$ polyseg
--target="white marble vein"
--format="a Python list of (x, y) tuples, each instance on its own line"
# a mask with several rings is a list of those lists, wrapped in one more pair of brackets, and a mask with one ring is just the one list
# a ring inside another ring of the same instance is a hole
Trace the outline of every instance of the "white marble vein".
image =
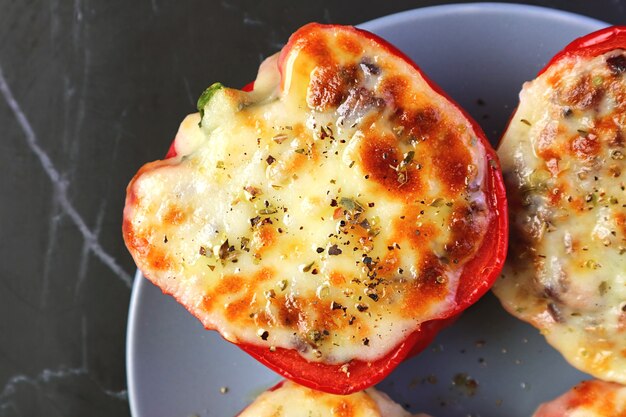
[(50, 32), (51, 43), (54, 43), (58, 33), (60, 27), (59, 10), (59, 3), (55, 0), (49, 1)]
[(263, 21), (250, 16), (248, 13), (244, 13), (243, 18), (243, 24), (247, 26), (264, 26), (265, 24)]
[(96, 234), (89, 228), (82, 217), (78, 212), (69, 199), (67, 191), (68, 185), (54, 165), (50, 158), (40, 146), (38, 142), (37, 137), (27, 117), (14, 97), (12, 92), (5, 78), (1, 64), (0, 66), (0, 91), (9, 107), (12, 111), (24, 134), (27, 144), (30, 149), (38, 158), (42, 167), (51, 181), (60, 206), (65, 214), (69, 217), (78, 229), (92, 252), (121, 280), (130, 288), (132, 284), (132, 277), (118, 263), (101, 245)]
[(52, 197), (52, 203), (51, 214), (49, 218), (48, 229), (48, 238), (45, 252), (44, 253), (43, 266), (42, 281), (40, 297), (40, 306), (42, 309), (46, 307), (49, 293), (49, 282), (51, 265), (54, 258), (54, 251), (56, 247), (58, 227), (62, 216), (61, 208), (56, 193)]
[(109, 396), (123, 401), (128, 401), (128, 393), (126, 389), (118, 391), (107, 390), (103, 390), (104, 393)]
[(89, 50), (85, 49), (83, 53), (83, 60), (82, 77), (77, 104), (77, 111), (75, 117), (75, 123), (73, 133), (74, 142), (72, 148), (72, 157), (78, 155), (79, 151), (79, 146), (82, 138), (81, 133), (86, 114), (86, 96), (88, 80), (90, 75), (91, 59), (91, 54)]
[(18, 392), (20, 385), (28, 385), (38, 387), (58, 380), (75, 377), (87, 377), (96, 384), (105, 395), (124, 401), (128, 401), (128, 394), (126, 389), (118, 391), (110, 390), (103, 387), (96, 381), (88, 375), (88, 371), (84, 367), (76, 368), (61, 367), (55, 370), (49, 369), (45, 369), (36, 376), (32, 377), (22, 374), (15, 375), (8, 380), (0, 393), (0, 410), (16, 409), (16, 404), (12, 401), (12, 397)]
[[(85, 239), (81, 252), (78, 273), (78, 278), (75, 284), (74, 291), (74, 296), (76, 299), (79, 295), (80, 290), (87, 276), (90, 252), (90, 248)], [(107, 204), (105, 199), (100, 204), (96, 220), (96, 224), (93, 232), (96, 239), (99, 239)]]
[(239, 10), (239, 6), (229, 1), (225, 0), (221, 0), (220, 5), (226, 10), (236, 11)]
[(55, 379), (64, 378), (86, 374), (86, 370), (82, 368), (62, 368), (58, 370), (44, 369), (41, 373), (34, 377), (30, 377), (26, 375), (22, 374), (15, 375), (8, 380), (0, 394), (0, 410), (12, 405), (10, 398), (17, 392), (19, 385), (25, 384), (29, 385), (38, 386), (43, 383), (47, 383)]
[(78, 43), (80, 35), (80, 25), (83, 19), (82, 4), (82, 0), (74, 0), (73, 5), (73, 10), (75, 22), (76, 22), (73, 27), (73, 44), (74, 48), (78, 48)]
[(88, 330), (86, 317), (83, 315), (81, 318), (81, 369), (88, 369), (88, 354), (87, 356), (88, 348), (88, 341), (87, 334)]

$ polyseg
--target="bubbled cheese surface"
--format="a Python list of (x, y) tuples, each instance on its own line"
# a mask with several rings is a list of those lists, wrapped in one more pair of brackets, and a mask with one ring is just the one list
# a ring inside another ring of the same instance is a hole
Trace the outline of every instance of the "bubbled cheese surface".
[(576, 367), (599, 378), (626, 383), (626, 194), (625, 190), (626, 98), (626, 57), (621, 49), (592, 58), (565, 57), (533, 81), (525, 84), (520, 96), (520, 105), (512, 119), (498, 151), (502, 164), (510, 204), (511, 242), (507, 264), (494, 290), (507, 310), (539, 328), (549, 341)]
[(289, 381), (285, 381), (279, 387), (263, 393), (237, 417), (298, 417), (302, 416), (325, 417), (430, 417), (424, 414), (412, 415), (390, 399), (387, 395), (373, 388), (345, 396), (328, 394), (306, 388)]
[(200, 114), (189, 115), (183, 122), (175, 140), (176, 157), (144, 165), (129, 186), (123, 232), (129, 250), (146, 277), (174, 296), (208, 328), (217, 329), (228, 341), (298, 350), (307, 360), (341, 364), (356, 358), (368, 361), (383, 357), (425, 321), (448, 316), (455, 307), (455, 294), (463, 267), (481, 245), (485, 229), (492, 216), (486, 205), (486, 151), (461, 112), (427, 85), (418, 72), (380, 44), (349, 29), (321, 28), (293, 37), (286, 52), (268, 59), (261, 67), (252, 93), (226, 88), (218, 89)]

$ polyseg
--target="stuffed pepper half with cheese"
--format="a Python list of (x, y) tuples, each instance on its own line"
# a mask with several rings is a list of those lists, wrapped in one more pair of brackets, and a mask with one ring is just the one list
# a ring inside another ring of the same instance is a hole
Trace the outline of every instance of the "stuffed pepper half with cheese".
[(520, 104), (513, 116), (499, 148), (509, 198), (512, 236), (508, 260), (503, 273), (493, 289), (508, 311), (538, 327), (552, 345), (572, 364), (583, 371), (605, 380), (626, 383), (626, 159), (626, 27), (612, 27), (591, 34), (573, 42), (554, 58), (535, 80), (525, 84), (520, 95)]
[(310, 24), (294, 33), (282, 51), (263, 62), (255, 82), (243, 91), (214, 84), (199, 98), (198, 112), (185, 118), (166, 159), (144, 165), (128, 186), (123, 232), (128, 247), (143, 275), (184, 305), (207, 329), (213, 329), (277, 372), (304, 385), (332, 393), (350, 394), (379, 382), (408, 355), (424, 348), (441, 328), (490, 289), (504, 262), (508, 237), (505, 194), (497, 157), (478, 126), (404, 55), (379, 37), (352, 27)]

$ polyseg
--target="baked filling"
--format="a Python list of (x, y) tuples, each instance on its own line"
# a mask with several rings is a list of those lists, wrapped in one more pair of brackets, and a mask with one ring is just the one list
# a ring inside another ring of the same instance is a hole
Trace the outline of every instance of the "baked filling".
[(145, 164), (129, 185), (123, 232), (128, 248), (145, 276), (179, 301), (209, 328), (216, 329), (231, 342), (296, 349), (308, 360), (342, 364), (353, 359), (371, 361), (386, 355), (424, 322), (449, 316), (454, 309), (459, 277), (480, 246), (492, 215), (486, 201), (488, 166), (484, 147), (462, 112), (434, 90), (411, 65), (384, 46), (350, 28), (322, 27), (295, 34), (283, 54), (270, 57), (262, 64), (252, 91), (247, 92), (214, 85), (200, 98), (200, 112), (185, 118), (175, 139), (176, 157)]
[(624, 50), (615, 50), (593, 58), (569, 57), (562, 59), (533, 81), (525, 84), (520, 96), (520, 104), (503, 139), (499, 151), (510, 204), (511, 242), (507, 263), (494, 291), (508, 311), (538, 327), (545, 336), (574, 366), (599, 378), (626, 383), (626, 199), (624, 169), (626, 110), (626, 56)]

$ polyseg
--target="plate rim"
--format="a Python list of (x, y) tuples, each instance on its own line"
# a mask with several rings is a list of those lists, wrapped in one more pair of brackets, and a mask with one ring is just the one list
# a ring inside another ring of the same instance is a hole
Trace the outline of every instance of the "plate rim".
[[(373, 32), (396, 24), (419, 19), (428, 19), (447, 14), (480, 13), (518, 13), (529, 14), (535, 17), (555, 19), (574, 22), (585, 25), (601, 27), (611, 26), (611, 23), (569, 11), (541, 6), (516, 3), (486, 2), (474, 2), (472, 3), (455, 3), (414, 8), (383, 16), (355, 25), (360, 28)], [(125, 365), (128, 399), (131, 416), (135, 417), (139, 416), (137, 408), (138, 404), (136, 396), (137, 376), (134, 366), (137, 348), (136, 331), (138, 324), (138, 312), (145, 286), (153, 284), (143, 277), (142, 273), (138, 268), (134, 276), (128, 310), (125, 349)]]
[(356, 25), (361, 28), (370, 31), (374, 31), (380, 28), (389, 26), (395, 23), (410, 21), (416, 18), (428, 18), (448, 12), (448, 13), (491, 12), (495, 13), (502, 12), (524, 13), (542, 17), (548, 17), (580, 22), (586, 24), (600, 26), (612, 26), (607, 22), (587, 16), (564, 10), (541, 6), (516, 3), (488, 2), (473, 2), (471, 3), (455, 3), (440, 5), (428, 6), (420, 8), (415, 8), (379, 17)]

